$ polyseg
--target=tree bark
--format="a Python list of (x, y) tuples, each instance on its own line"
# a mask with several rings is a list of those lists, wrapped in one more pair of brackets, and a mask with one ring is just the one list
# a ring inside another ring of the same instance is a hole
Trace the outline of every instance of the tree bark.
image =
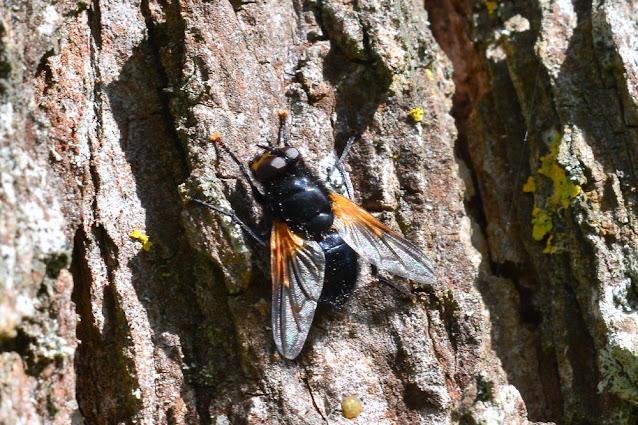
[[(243, 2), (239, 0), (152, 2), (0, 2), (0, 251), (0, 423), (172, 423), (407, 423), (520, 424), (533, 422), (631, 424), (638, 420), (638, 234), (635, 161), (638, 157), (637, 8), (630, 2), (522, 0), (507, 2), (444, 0)], [(343, 308), (319, 309), (302, 355), (290, 362), (277, 355), (270, 329), (269, 253), (225, 217), (185, 200), (190, 195), (229, 209), (267, 237), (269, 229), (236, 164), (210, 140), (216, 132), (245, 164), (261, 151), (257, 145), (277, 138), (279, 109), (288, 110), (290, 138), (316, 173), (323, 173), (350, 136), (359, 136), (346, 161), (359, 203), (421, 247), (437, 266), (437, 284), (416, 289), (416, 303), (379, 281), (364, 264), (357, 289)], [(350, 395), (362, 402), (362, 412), (351, 422), (340, 403)], [(423, 120), (409, 112), (422, 107)]]

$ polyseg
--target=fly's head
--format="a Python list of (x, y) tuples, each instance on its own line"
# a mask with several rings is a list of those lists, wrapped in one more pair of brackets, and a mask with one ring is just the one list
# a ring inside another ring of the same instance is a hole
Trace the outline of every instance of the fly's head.
[(291, 146), (287, 146), (279, 149), (268, 147), (265, 153), (255, 158), (250, 164), (251, 171), (258, 182), (266, 182), (283, 175), (294, 167), (298, 163), (301, 158), (300, 152), (295, 148)]

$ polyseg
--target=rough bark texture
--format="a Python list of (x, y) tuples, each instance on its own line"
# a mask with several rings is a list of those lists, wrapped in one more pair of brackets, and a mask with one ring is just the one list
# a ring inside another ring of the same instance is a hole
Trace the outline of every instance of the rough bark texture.
[[(237, 0), (150, 2), (4, 2), (0, 6), (0, 423), (215, 423), (452, 423), (477, 424), (538, 422), (632, 424), (638, 421), (638, 241), (636, 160), (638, 156), (638, 9), (630, 2), (519, 0), (508, 2), (445, 0), (244, 2)], [(260, 152), (257, 143), (277, 138), (278, 109), (288, 109), (291, 140), (319, 173), (352, 134), (361, 136), (349, 154), (348, 167), (361, 204), (421, 246), (437, 264), (438, 285), (420, 289), (415, 304), (364, 271), (356, 292), (344, 308), (319, 311), (303, 353), (293, 362), (277, 356), (271, 334), (268, 254), (225, 218), (184, 200), (187, 193), (236, 210), (240, 217), (267, 235), (267, 228), (236, 165), (208, 139), (216, 131), (244, 162)], [(355, 420), (345, 419), (340, 406), (346, 396), (357, 396), (364, 408)], [(137, 228), (154, 243), (148, 251), (130, 235)], [(426, 110), (420, 123), (407, 114), (416, 106)]]

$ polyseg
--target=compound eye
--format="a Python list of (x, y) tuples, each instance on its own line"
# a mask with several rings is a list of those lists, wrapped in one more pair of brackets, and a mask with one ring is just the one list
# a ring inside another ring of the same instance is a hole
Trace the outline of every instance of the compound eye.
[(255, 176), (259, 181), (263, 181), (268, 180), (274, 177), (279, 174), (285, 169), (287, 164), (285, 160), (278, 156), (269, 156), (261, 162), (255, 171)]
[(288, 147), (284, 149), (283, 148), (282, 152), (288, 159), (292, 161), (296, 161), (300, 157), (300, 153), (296, 148), (292, 147)]

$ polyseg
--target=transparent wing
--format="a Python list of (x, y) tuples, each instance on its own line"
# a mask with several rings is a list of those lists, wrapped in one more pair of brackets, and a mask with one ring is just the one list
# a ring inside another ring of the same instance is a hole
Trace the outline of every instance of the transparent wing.
[(357, 205), (348, 199), (335, 193), (331, 193), (330, 196), (333, 202), (333, 210), (335, 217), (334, 225), (345, 242), (358, 254), (374, 265), (391, 273), (425, 284), (434, 284), (436, 280), (434, 266), (421, 250)]
[(272, 324), (274, 340), (279, 351), (285, 358), (293, 359), (299, 354), (306, 340), (323, 286), (325, 267), (325, 256), (318, 242), (306, 240), (291, 232), (287, 224), (280, 222), (275, 222), (272, 229), (270, 242), (271, 258), (271, 274), (273, 290), (272, 309)]

